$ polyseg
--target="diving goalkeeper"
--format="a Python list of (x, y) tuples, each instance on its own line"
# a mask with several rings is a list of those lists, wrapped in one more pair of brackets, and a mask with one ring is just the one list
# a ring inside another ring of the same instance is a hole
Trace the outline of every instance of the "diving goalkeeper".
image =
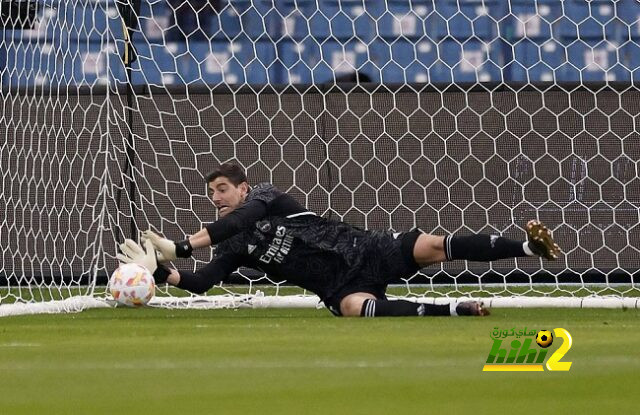
[[(530, 221), (526, 227), (528, 241), (514, 241), (496, 235), (434, 236), (416, 230), (400, 233), (378, 230), (364, 230), (342, 222), (322, 218), (307, 210), (291, 196), (264, 182), (250, 188), (244, 171), (237, 165), (225, 163), (206, 176), (208, 194), (221, 217), (184, 241), (174, 242), (147, 230), (142, 237), (145, 249), (130, 239), (120, 245), (121, 253), (116, 256), (122, 262), (134, 262), (146, 267), (153, 273), (157, 283), (167, 282), (179, 288), (195, 293), (203, 293), (222, 281), (241, 266), (261, 270), (277, 281), (286, 281), (317, 294), (335, 316), (361, 316), (484, 315), (489, 313), (480, 302), (470, 301), (440, 305), (421, 304), (402, 300), (386, 300), (385, 292), (388, 284), (399, 277), (409, 277), (425, 266), (451, 260), (491, 261), (510, 257), (540, 256), (551, 260), (557, 258), (560, 249), (545, 226), (537, 221)], [(192, 250), (216, 244), (215, 258), (208, 264), (194, 272), (171, 269), (162, 264), (180, 257), (191, 257)]]

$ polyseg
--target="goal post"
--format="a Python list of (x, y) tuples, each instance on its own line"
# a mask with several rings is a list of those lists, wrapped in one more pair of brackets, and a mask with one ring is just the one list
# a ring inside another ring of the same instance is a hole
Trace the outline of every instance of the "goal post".
[[(640, 6), (637, 2), (465, 1), (196, 1), (143, 1), (131, 37), (138, 59), (127, 68), (121, 59), (125, 41), (116, 1), (77, 1), (40, 4), (33, 26), (4, 28), (0, 42), (0, 107), (0, 315), (35, 312), (77, 311), (88, 307), (109, 306), (106, 279), (115, 268), (117, 243), (150, 227), (173, 239), (181, 239), (217, 218), (205, 191), (204, 175), (220, 162), (235, 161), (245, 168), (251, 182), (270, 181), (316, 213), (366, 228), (401, 231), (416, 228), (438, 235), (490, 232), (522, 240), (526, 221), (537, 217), (548, 225), (565, 254), (555, 263), (527, 257), (486, 263), (458, 261), (430, 267), (392, 287), (391, 296), (429, 302), (482, 297), (492, 307), (638, 307), (640, 268), (640, 136), (637, 131), (640, 91), (637, 86)], [(228, 286), (217, 287), (207, 296), (187, 296), (161, 286), (153, 305), (171, 307), (317, 306), (317, 298), (242, 268)], [(180, 269), (196, 269), (212, 259), (213, 249), (174, 263)]]

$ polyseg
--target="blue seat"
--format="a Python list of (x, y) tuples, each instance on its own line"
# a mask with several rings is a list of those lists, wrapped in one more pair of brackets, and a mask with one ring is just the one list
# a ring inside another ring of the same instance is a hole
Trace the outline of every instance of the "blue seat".
[(436, 45), (427, 39), (415, 40), (399, 39), (389, 43), (379, 39), (370, 45), (371, 67), (376, 75), (375, 79), (381, 78), (382, 83), (427, 82), (429, 78), (429, 68), (436, 59), (437, 51)]
[(519, 39), (524, 38), (533, 39), (538, 43), (543, 43), (548, 40), (553, 38), (553, 22), (562, 16), (562, 12), (561, 5), (555, 4), (551, 4), (539, 5), (537, 9), (530, 4), (520, 4), (516, 3), (511, 5), (511, 15), (509, 16), (500, 23), (501, 27), (500, 32), (506, 39)]
[[(459, 12), (452, 20), (452, 27), (456, 28), (456, 22), (460, 22), (464, 31), (459, 35), (454, 35), (459, 38), (468, 38), (472, 36), (483, 39), (491, 39), (495, 37), (497, 33), (497, 25), (492, 17), (492, 13), (495, 8), (500, 6), (501, 2), (485, 1), (467, 1), (458, 3)], [(471, 28), (471, 33), (466, 31)]]
[(165, 1), (154, 1), (150, 2), (144, 1), (141, 4), (139, 23), (140, 28), (144, 34), (144, 38), (151, 42), (158, 42), (162, 40), (170, 23), (170, 9)]
[(622, 23), (631, 28), (632, 36), (640, 36), (636, 22), (640, 19), (640, 3), (635, 0), (619, 0), (616, 4), (616, 16)]
[(309, 84), (313, 82), (313, 68), (317, 66), (321, 60), (321, 53), (320, 46), (316, 39), (308, 37), (300, 41), (283, 41), (279, 42), (277, 51), (278, 63), (282, 72), (279, 79), (281, 84), (282, 83)]
[[(465, 15), (463, 15), (455, 2), (447, 1), (444, 1), (435, 3), (435, 14), (432, 20), (436, 24), (434, 36), (438, 39), (449, 37), (455, 37), (461, 39), (465, 39), (471, 36), (473, 32), (470, 19)], [(443, 25), (439, 20), (444, 19)]]
[(438, 10), (438, 5), (434, 10), (429, 12), (423, 19), (424, 23), (424, 32), (429, 39), (436, 41), (450, 36), (449, 32), (449, 28), (448, 21), (445, 17), (440, 14)]
[(285, 42), (279, 42), (277, 51), (279, 60), (282, 64), (283, 74), (278, 78), (284, 83), (321, 83), (332, 82), (335, 77), (355, 73), (356, 71), (363, 72), (370, 76), (376, 75), (371, 65), (366, 65), (368, 57), (367, 50), (372, 53), (366, 45), (354, 40), (343, 44), (337, 41), (329, 40), (321, 44), (314, 39), (309, 38), (300, 42), (289, 41)]
[[(422, 1), (411, 2), (395, 0), (389, 0), (386, 4), (383, 2), (370, 2), (383, 6), (379, 7), (371, 7), (367, 4), (367, 12), (371, 13), (375, 21), (373, 23), (376, 32), (381, 36), (388, 39), (404, 36), (410, 38), (417, 38), (425, 35), (425, 19), (434, 13), (432, 4)], [(444, 25), (443, 19), (439, 19), (438, 23), (442, 26)], [(436, 19), (432, 18), (431, 21), (435, 22)]]
[[(221, 83), (234, 84), (263, 84), (272, 82), (271, 66), (275, 59), (275, 52), (271, 44), (266, 44), (260, 41), (255, 43), (246, 36), (240, 41), (215, 40), (211, 42), (177, 42), (167, 45), (140, 43), (136, 44), (139, 58), (138, 62), (133, 64), (133, 84), (165, 85), (178, 84), (217, 84)], [(124, 69), (120, 69), (118, 79), (121, 83), (125, 81)]]
[[(317, 10), (313, 1), (309, 0), (303, 0), (293, 1), (287, 0), (285, 1), (279, 1), (274, 3), (275, 8), (279, 16), (278, 17), (281, 34), (292, 39), (303, 39), (311, 34), (309, 20)], [(325, 35), (329, 33), (328, 26), (328, 21), (326, 21), (326, 28)]]
[(620, 57), (620, 64), (624, 66), (630, 71), (635, 71), (640, 73), (640, 44), (636, 42), (627, 42), (618, 49), (618, 53)]
[[(540, 59), (538, 55), (539, 49), (537, 45), (533, 45), (530, 41), (526, 40), (525, 41), (521, 41), (513, 45), (513, 54), (511, 57), (513, 61), (518, 63), (524, 70), (525, 73), (530, 68), (539, 63)], [(527, 78), (521, 75), (520, 76), (520, 80), (524, 80)]]
[(569, 0), (565, 2), (565, 14), (566, 18), (577, 25), (577, 30), (568, 24), (560, 24), (559, 32), (560, 36), (569, 37), (577, 36), (581, 38), (601, 38), (605, 37), (610, 40), (620, 39), (621, 34), (625, 32), (625, 25), (614, 19), (619, 12), (619, 10), (614, 2), (607, 0), (596, 0), (588, 2), (577, 0)]
[(0, 48), (0, 62), (5, 64), (6, 68), (12, 68), (11, 71), (4, 70), (1, 72), (2, 86), (21, 86), (34, 85), (39, 81), (41, 83), (50, 81), (42, 78), (35, 79), (39, 71), (41, 77), (49, 74), (47, 70), (49, 66), (48, 57), (51, 55), (43, 54), (42, 47), (42, 43), (35, 40), (33, 41), (25, 41), (21, 43), (17, 43), (8, 48), (4, 47)]
[(429, 68), (428, 74), (429, 82), (437, 83), (441, 83), (452, 82), (453, 76), (453, 70), (439, 61)]
[[(571, 76), (575, 71), (571, 71), (571, 67), (567, 62), (565, 49), (560, 43), (547, 43), (543, 45), (530, 44), (526, 46), (525, 51), (527, 64), (525, 76), (521, 79), (512, 79), (519, 82), (564, 81), (564, 76)], [(573, 81), (573, 79), (567, 79), (567, 81)]]
[(391, 51), (390, 61), (396, 63), (401, 68), (406, 68), (413, 62), (417, 60), (417, 56), (415, 44), (411, 42), (404, 40), (397, 40), (390, 44), (390, 53)]
[[(334, 41), (328, 41), (320, 45), (322, 53), (322, 59), (319, 63), (318, 68), (313, 70), (313, 83), (332, 82), (334, 78), (355, 73), (357, 71), (362, 71), (362, 66), (367, 63), (369, 47), (357, 40), (353, 40), (344, 44)], [(329, 74), (326, 73), (326, 67), (331, 69)], [(304, 52), (309, 53), (310, 49)]]
[[(398, 43), (391, 48), (395, 58), (397, 49), (399, 54), (403, 54), (405, 58), (402, 62), (406, 78), (406, 82), (412, 82), (423, 83), (428, 82), (431, 78), (430, 70), (437, 58), (437, 47), (435, 43), (431, 42), (427, 38), (407, 45)], [(403, 52), (402, 49), (408, 47), (412, 49), (410, 53)], [(411, 58), (415, 54), (415, 60), (410, 62), (408, 58)]]
[(531, 68), (541, 63), (545, 66), (551, 69), (555, 69), (566, 63), (565, 52), (565, 48), (559, 43), (552, 41), (548, 41), (542, 45), (538, 44), (534, 41), (526, 39), (514, 45), (514, 60), (518, 62), (525, 68)]
[(326, 7), (322, 9), (318, 7), (315, 0), (284, 0), (274, 2), (274, 7), (280, 15), (281, 24), (279, 26), (282, 34), (287, 35), (291, 38), (297, 40), (301, 40), (308, 36), (316, 37), (320, 39), (327, 38), (331, 32), (331, 21)]
[(620, 47), (619, 52), (621, 60), (620, 64), (625, 66), (626, 71), (629, 71), (633, 81), (636, 82), (640, 82), (640, 45), (637, 43), (632, 43), (630, 42)]
[[(567, 53), (569, 62), (581, 72), (582, 81), (601, 81), (609, 79), (623, 80), (629, 76), (628, 72), (618, 61), (617, 52), (615, 48), (609, 48), (598, 39), (585, 39), (573, 43), (567, 47)], [(566, 70), (570, 73), (576, 71), (567, 67)]]
[(560, 39), (554, 39), (553, 43), (538, 44), (535, 42), (525, 42), (514, 47), (515, 53), (515, 63), (511, 65), (508, 78), (510, 81), (521, 82), (560, 81), (575, 82), (579, 81), (580, 73), (579, 69), (574, 68), (573, 64), (568, 61), (566, 55), (566, 47)]
[(439, 54), (441, 62), (437, 62), (437, 73), (440, 75), (446, 75), (451, 79), (444, 79), (441, 81), (464, 82), (479, 82), (500, 80), (502, 75), (500, 66), (502, 49), (488, 45), (483, 42), (473, 39), (462, 42), (455, 40), (447, 39), (438, 44)]
[(219, 19), (213, 19), (211, 23), (211, 27), (210, 31), (215, 34), (215, 38), (222, 39), (227, 38), (232, 39), (241, 34), (245, 35), (253, 39), (257, 39), (266, 35), (275, 35), (280, 32), (280, 28), (275, 13), (269, 11), (271, 8), (270, 4), (264, 0), (256, 0), (250, 1), (242, 0), (238, 0), (226, 4), (219, 14)]
[(388, 0), (386, 1), (376, 1), (370, 2), (379, 4), (378, 9), (387, 11), (393, 14), (397, 14), (399, 15), (409, 13), (417, 7), (424, 5), (428, 6), (432, 8), (431, 2), (425, 1), (418, 1)]
[[(68, 52), (67, 58), (63, 60), (62, 70), (54, 65), (48, 67), (49, 72), (52, 74), (51, 79), (54, 84), (59, 80), (63, 84), (90, 85), (96, 82), (100, 77), (105, 84), (108, 80), (107, 71), (107, 63), (106, 56), (102, 54), (103, 50), (103, 45), (99, 42), (86, 42), (82, 41), (78, 42), (72, 40), (63, 46), (64, 50)], [(119, 57), (115, 60), (119, 63)]]
[[(112, 63), (116, 65), (120, 60), (109, 51), (104, 49), (100, 42), (79, 42), (75, 39), (69, 39), (63, 42), (55, 43), (47, 43), (36, 39), (13, 44), (8, 53), (6, 49), (2, 47), (0, 61), (4, 61), (7, 67), (15, 69), (8, 71), (3, 71), (2, 80), (3, 85), (19, 86), (46, 84), (44, 85), (92, 85), (96, 83), (105, 84), (109, 82), (112, 71), (117, 70), (117, 66), (112, 68)], [(65, 59), (59, 61), (57, 53), (60, 49), (65, 51)]]
[(501, 19), (494, 14), (499, 14), (502, 7), (502, 2), (486, 1), (473, 1), (458, 2), (451, 0), (436, 2), (434, 12), (429, 14), (425, 20), (425, 31), (434, 39), (439, 39), (447, 37), (453, 37), (461, 40), (468, 39), (473, 37), (481, 39), (491, 39), (495, 37), (497, 33), (497, 26), (496, 21)]
[[(318, 3), (320, 13), (316, 13), (310, 20), (311, 36), (322, 38), (329, 36), (334, 39), (344, 40), (354, 37), (366, 41), (370, 40), (373, 29), (373, 20), (364, 14), (365, 8), (360, 0), (325, 0)], [(328, 34), (326, 31), (327, 27), (329, 30)]]
[[(630, 82), (634, 76), (634, 72), (628, 69), (628, 67), (619, 62), (610, 67), (607, 73), (607, 79), (611, 81), (621, 81)], [(636, 81), (638, 80), (636, 77)]]
[[(184, 53), (185, 47), (183, 43), (156, 44), (142, 41), (137, 41), (135, 44), (138, 56), (138, 60), (132, 64), (132, 83), (136, 84), (165, 85), (176, 84), (181, 83), (178, 76), (178, 62), (177, 57)], [(112, 67), (114, 81), (125, 84), (126, 80), (126, 74), (123, 66), (121, 62), (115, 61)]]
[(316, 0), (285, 0), (272, 3), (279, 15), (280, 24), (275, 26), (279, 27), (282, 34), (294, 40), (301, 40), (309, 36), (319, 39), (325, 39), (329, 38), (345, 40), (355, 36), (361, 39), (366, 39), (370, 38), (374, 20), (363, 14), (365, 8), (360, 0), (325, 0), (316, 2)]
[(244, 75), (244, 82), (251, 84), (258, 84), (277, 83), (278, 77), (274, 73), (275, 67), (272, 66), (277, 60), (277, 46), (269, 40), (260, 40), (254, 44), (247, 44), (246, 47), (234, 53), (234, 58), (239, 64)]
[(56, 4), (56, 8), (45, 8), (40, 11), (40, 30), (39, 37), (48, 41), (61, 37), (77, 39), (78, 38), (96, 41), (112, 36), (121, 36), (122, 30), (122, 24), (116, 6), (103, 3), (87, 3), (61, 2)]
[(273, 44), (261, 41), (254, 41), (245, 36), (232, 42), (224, 40), (215, 40), (211, 42), (190, 42), (187, 46), (186, 53), (180, 55), (176, 62), (178, 83), (214, 83), (224, 82), (232, 84), (244, 83), (253, 84), (265, 84), (270, 82), (269, 68), (275, 60), (275, 50)]
[(590, 15), (589, 4), (586, 2), (569, 0), (564, 3), (565, 16), (573, 22), (578, 23), (587, 19)]

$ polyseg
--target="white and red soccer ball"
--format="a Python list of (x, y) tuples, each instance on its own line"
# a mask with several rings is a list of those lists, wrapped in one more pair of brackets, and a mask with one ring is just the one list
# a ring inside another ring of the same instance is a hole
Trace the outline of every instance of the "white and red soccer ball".
[(153, 276), (147, 268), (133, 263), (120, 265), (113, 273), (109, 282), (109, 289), (114, 299), (120, 304), (131, 307), (137, 307), (142, 306), (148, 303), (154, 295), (155, 291), (155, 282)]

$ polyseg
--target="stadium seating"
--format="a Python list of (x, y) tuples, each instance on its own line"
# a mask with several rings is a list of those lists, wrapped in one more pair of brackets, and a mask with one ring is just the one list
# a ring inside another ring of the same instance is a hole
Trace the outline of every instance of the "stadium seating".
[[(545, 0), (480, 1), (372, 0), (284, 0), (275, 2), (264, 0), (234, 0), (201, 21), (200, 33), (192, 36), (187, 28), (182, 35), (176, 36), (177, 27), (171, 28), (174, 10), (167, 1), (142, 2), (140, 32), (133, 36), (140, 60), (133, 68), (133, 82), (163, 85), (199, 83), (326, 83), (342, 75), (359, 71), (377, 82), (418, 82), (545, 81), (630, 80), (640, 63), (637, 42), (640, 38), (640, 4), (632, 0), (557, 1)], [(41, 10), (40, 23), (32, 30), (6, 30), (5, 35), (17, 41), (0, 46), (0, 61), (17, 70), (3, 73), (2, 85), (33, 84), (52, 81), (88, 84), (99, 82), (123, 82), (127, 79), (117, 54), (121, 46), (121, 23), (113, 0), (60, 2), (59, 6)]]

